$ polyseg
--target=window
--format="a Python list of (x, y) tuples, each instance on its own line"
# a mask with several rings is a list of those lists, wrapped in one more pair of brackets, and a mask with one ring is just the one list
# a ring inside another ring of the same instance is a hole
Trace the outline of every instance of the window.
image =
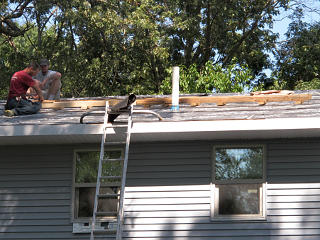
[(251, 219), (264, 218), (265, 204), (264, 198), (265, 166), (265, 151), (263, 146), (215, 146), (213, 154), (213, 172), (212, 176), (213, 182), (213, 201), (211, 213), (212, 219)]
[[(98, 151), (77, 151), (75, 155), (73, 187), (74, 198), (74, 208), (73, 212), (74, 220), (87, 221), (92, 218), (95, 196), (98, 167), (100, 152)], [(115, 198), (99, 199), (98, 206), (98, 211), (110, 213), (108, 215), (103, 217), (103, 219), (110, 220), (116, 219), (118, 204), (118, 199), (116, 196)], [(111, 161), (103, 164), (102, 173), (103, 176), (121, 176), (122, 172), (122, 161)], [(100, 193), (119, 193), (121, 184), (119, 180), (104, 179), (101, 183)], [(105, 158), (109, 157), (113, 159), (121, 158), (122, 154), (122, 150), (113, 150), (105, 152)]]

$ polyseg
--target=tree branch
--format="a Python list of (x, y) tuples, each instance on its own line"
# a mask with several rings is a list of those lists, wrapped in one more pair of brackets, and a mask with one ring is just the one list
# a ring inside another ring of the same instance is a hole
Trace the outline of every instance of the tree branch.
[(27, 23), (27, 27), (23, 28), (24, 29), (18, 27), (12, 20), (20, 17), (23, 15), (24, 11), (31, 2), (33, 0), (26, 0), (25, 2), (18, 5), (15, 10), (14, 10), (10, 13), (7, 14), (3, 16), (1, 16), (0, 23), (0, 33), (1, 33), (7, 36), (16, 37), (22, 35), (29, 29), (28, 25)]
[(237, 50), (242, 44), (258, 27), (259, 22), (266, 13), (264, 13), (264, 10), (271, 6), (273, 4), (275, 4), (275, 6), (278, 2), (274, 0), (269, 0), (261, 11), (259, 15), (256, 15), (255, 19), (249, 30), (243, 34), (239, 41), (233, 46), (226, 57), (222, 60), (223, 65), (227, 64), (233, 57)]

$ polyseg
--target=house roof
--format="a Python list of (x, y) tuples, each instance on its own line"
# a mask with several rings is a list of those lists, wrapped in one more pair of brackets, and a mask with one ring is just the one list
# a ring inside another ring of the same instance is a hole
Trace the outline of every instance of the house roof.
[[(139, 110), (146, 109), (151, 110), (163, 117), (161, 122), (156, 116), (149, 114), (135, 114), (133, 118), (133, 141), (147, 141), (193, 139), (237, 139), (291, 137), (316, 137), (320, 136), (320, 90), (311, 90), (309, 91), (298, 91), (290, 93), (285, 92), (258, 95), (240, 94), (184, 95), (180, 96), (180, 103), (178, 111), (171, 110), (170, 101), (170, 96), (138, 96), (134, 109)], [(80, 124), (80, 117), (88, 111), (97, 112), (104, 112), (104, 107), (102, 103), (106, 100), (113, 104), (125, 97), (107, 97), (105, 98), (64, 99), (60, 102), (46, 103), (38, 114), (21, 116), (10, 118), (3, 116), (3, 112), (5, 101), (0, 101), (0, 144), (6, 144), (31, 143), (35, 144), (48, 143), (58, 143), (99, 142), (102, 131), (102, 124), (103, 116), (89, 116), (84, 119), (85, 124)], [(124, 134), (122, 130), (117, 130), (110, 128), (110, 140), (116, 140)], [(120, 115), (116, 121), (121, 122), (126, 120), (127, 115)], [(87, 105), (91, 109), (84, 109)], [(116, 130), (122, 134), (115, 134)]]

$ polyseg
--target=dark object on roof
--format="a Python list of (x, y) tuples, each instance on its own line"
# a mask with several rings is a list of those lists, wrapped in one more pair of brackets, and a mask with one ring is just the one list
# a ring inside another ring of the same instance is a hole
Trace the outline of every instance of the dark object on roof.
[(114, 122), (114, 121), (120, 114), (124, 112), (128, 112), (128, 109), (129, 111), (131, 105), (136, 101), (136, 97), (134, 94), (130, 94), (127, 98), (121, 101), (115, 105), (111, 107), (108, 117), (108, 122)]
[[(131, 94), (123, 100), (113, 106), (109, 109), (108, 116), (108, 122), (114, 122), (115, 119), (121, 114), (129, 111), (131, 105), (136, 101), (136, 96), (133, 94)], [(81, 118), (80, 119), (80, 123), (82, 124), (84, 123), (83, 120), (86, 116), (90, 116), (96, 115), (101, 116), (103, 113), (103, 115), (106, 113), (99, 111), (101, 112), (89, 112), (82, 114)]]

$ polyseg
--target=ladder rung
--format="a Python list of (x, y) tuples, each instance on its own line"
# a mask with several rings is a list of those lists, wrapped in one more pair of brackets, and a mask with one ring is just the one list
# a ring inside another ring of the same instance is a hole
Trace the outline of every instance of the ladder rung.
[(99, 194), (98, 197), (101, 198), (111, 198), (118, 197), (121, 195), (119, 194)]
[(105, 142), (104, 145), (119, 145), (126, 144), (126, 142), (125, 141), (121, 141), (119, 142)]
[(125, 160), (122, 158), (113, 158), (115, 159), (109, 158), (107, 158), (102, 160), (105, 162), (110, 161), (112, 162), (123, 161)]
[(123, 177), (121, 176), (102, 176), (99, 178), (104, 179), (120, 179)]

